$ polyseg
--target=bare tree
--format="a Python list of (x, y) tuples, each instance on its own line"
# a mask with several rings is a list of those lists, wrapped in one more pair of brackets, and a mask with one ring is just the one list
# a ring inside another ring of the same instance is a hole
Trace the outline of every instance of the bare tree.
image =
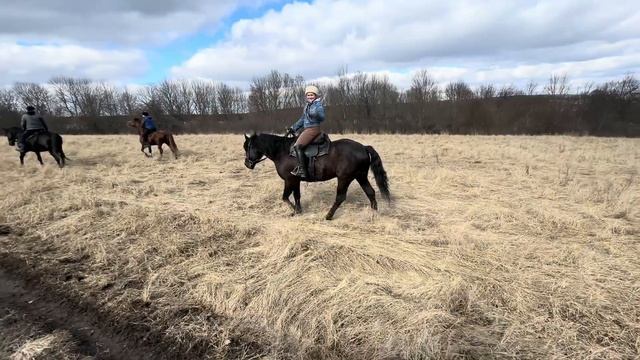
[(511, 85), (504, 85), (498, 92), (498, 97), (505, 98), (509, 97), (516, 96), (524, 95), (524, 93), (519, 89), (513, 85), (509, 84)]
[(631, 74), (626, 74), (624, 78), (616, 83), (616, 88), (617, 96), (622, 99), (627, 100), (640, 96), (640, 81)]
[(267, 80), (263, 77), (254, 77), (250, 85), (250, 92), (248, 98), (248, 104), (250, 112), (264, 112), (269, 111), (267, 95)]
[(344, 68), (338, 71), (338, 80), (335, 85), (331, 84), (327, 85), (324, 91), (324, 100), (326, 104), (333, 105), (350, 105), (352, 101), (351, 97), (352, 90), (351, 88), (352, 84), (351, 80), (348, 75), (346, 68)]
[(139, 95), (135, 93), (130, 92), (126, 87), (118, 96), (117, 102), (118, 104), (118, 111), (120, 115), (128, 116), (133, 114), (140, 109), (139, 99)]
[(240, 113), (244, 113), (248, 112), (248, 107), (247, 94), (239, 88), (237, 87), (232, 90), (234, 100), (232, 109), (233, 113), (239, 114)]
[(436, 101), (439, 99), (440, 93), (437, 82), (431, 76), (425, 68), (415, 73), (413, 77), (411, 86), (406, 95), (406, 101), (414, 103), (424, 103), (432, 101)]
[(469, 85), (462, 81), (453, 82), (448, 84), (445, 88), (445, 95), (448, 100), (454, 101), (469, 100), (475, 97), (474, 93), (469, 86)]
[(42, 113), (51, 113), (51, 109), (53, 108), (53, 98), (46, 88), (39, 84), (19, 82), (14, 85), (13, 90), (17, 97), (20, 104), (23, 108), (30, 105), (35, 106), (38, 111)]
[(216, 114), (219, 112), (217, 103), (216, 102), (216, 87), (213, 82), (201, 80), (195, 80), (191, 82), (191, 91), (193, 95), (193, 100), (195, 113), (201, 115), (207, 115)]
[(158, 100), (164, 114), (170, 115), (175, 117), (179, 117), (191, 114), (191, 102), (192, 104), (190, 86), (186, 80), (165, 80), (155, 86), (154, 87), (154, 98)]
[(18, 108), (17, 103), (18, 99), (16, 95), (13, 90), (9, 89), (0, 89), (0, 113), (7, 113), (18, 112)]
[(69, 77), (60, 76), (52, 78), (49, 82), (53, 90), (53, 93), (57, 101), (59, 106), (62, 110), (62, 115), (74, 116), (78, 116), (82, 113), (81, 88), (82, 87), (89, 84), (89, 79), (76, 79)]
[(273, 69), (267, 76), (253, 78), (250, 87), (250, 92), (248, 98), (248, 103), (250, 111), (263, 112), (300, 106), (304, 103), (302, 98), (304, 79), (300, 76), (293, 77), (286, 73), (280, 73)]
[(582, 96), (588, 96), (593, 91), (595, 87), (595, 83), (591, 81), (587, 82), (581, 87), (578, 87), (576, 91), (577, 93), (578, 94)]
[(526, 89), (526, 95), (532, 96), (530, 95), (535, 95), (537, 90), (538, 84), (538, 83), (532, 80), (531, 80), (527, 82)]
[(222, 83), (217, 86), (217, 101), (219, 108), (221, 114), (228, 114), (241, 113), (246, 112), (248, 108), (247, 103), (247, 99), (245, 95), (240, 88), (232, 88), (226, 84)]
[(560, 75), (554, 74), (551, 75), (547, 84), (544, 88), (545, 92), (549, 95), (554, 96), (563, 96), (568, 94), (569, 90), (569, 86), (567, 76), (566, 74)]
[(179, 98), (181, 103), (182, 115), (189, 115), (194, 113), (194, 109), (193, 94), (190, 81), (185, 79), (177, 81), (179, 88)]
[(283, 109), (300, 107), (304, 105), (304, 78), (299, 75), (293, 77), (288, 74), (285, 74), (283, 80), (283, 86), (280, 93), (279, 107)]
[(88, 79), (80, 78), (78, 79), (62, 76), (52, 78), (49, 82), (58, 105), (61, 115), (76, 116), (89, 116), (114, 115), (118, 113), (117, 109), (116, 98), (117, 89), (110, 85), (104, 82), (95, 83)]
[(488, 99), (493, 98), (495, 97), (497, 92), (496, 89), (493, 84), (488, 84), (484, 85), (484, 84), (479, 86), (476, 92), (477, 97), (483, 99)]
[(153, 114), (165, 114), (163, 104), (156, 86), (152, 85), (148, 85), (141, 89), (139, 93), (139, 98), (141, 109), (151, 112)]
[(102, 82), (96, 85), (96, 90), (100, 103), (98, 109), (100, 115), (113, 116), (119, 115), (118, 100), (119, 94), (119, 90), (113, 86), (106, 83)]

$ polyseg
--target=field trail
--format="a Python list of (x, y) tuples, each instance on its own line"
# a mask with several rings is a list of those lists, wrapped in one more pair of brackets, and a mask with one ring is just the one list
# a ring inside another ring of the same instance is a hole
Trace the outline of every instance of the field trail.
[(34, 359), (154, 359), (159, 357), (151, 348), (146, 348), (138, 342), (112, 331), (108, 325), (97, 319), (95, 309), (87, 309), (79, 306), (62, 294), (58, 294), (55, 289), (47, 289), (45, 284), (34, 278), (28, 279), (23, 270), (24, 264), (5, 256), (0, 262), (0, 358), (13, 360)]
[(0, 238), (0, 252), (30, 265), (26, 271), (71, 297), (83, 300), (109, 321), (108, 328), (151, 346), (159, 346), (168, 358), (321, 358), (325, 359), (468, 358), (634, 358), (640, 356), (640, 233), (640, 140), (583, 137), (344, 135), (375, 147), (388, 173), (394, 203), (388, 205), (378, 197), (380, 212), (370, 211), (368, 200), (356, 182), (351, 185), (347, 198), (331, 222), (323, 220), (335, 197), (335, 181), (302, 185), (302, 216), (289, 217), (290, 209), (280, 200), (283, 186), (269, 160), (250, 171), (243, 164), (242, 135), (187, 135), (176, 137), (182, 158), (147, 159), (140, 153), (136, 136), (65, 136), (65, 151), (72, 160), (64, 170), (56, 169), (51, 158), (42, 169), (30, 154), (24, 168), (19, 168), (16, 152), (7, 146), (0, 148), (0, 222), (12, 228), (13, 236)]

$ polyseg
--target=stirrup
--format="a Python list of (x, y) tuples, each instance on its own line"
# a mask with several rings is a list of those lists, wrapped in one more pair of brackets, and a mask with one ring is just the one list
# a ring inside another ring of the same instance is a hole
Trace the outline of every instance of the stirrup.
[(296, 166), (290, 173), (295, 176), (297, 176), (301, 178), (306, 178), (304, 171), (298, 166)]

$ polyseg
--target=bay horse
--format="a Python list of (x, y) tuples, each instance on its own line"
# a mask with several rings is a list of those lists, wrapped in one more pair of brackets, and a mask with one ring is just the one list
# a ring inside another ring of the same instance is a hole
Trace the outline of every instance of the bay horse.
[[(24, 165), (24, 158), (27, 152), (35, 152), (38, 160), (42, 166), (44, 164), (40, 152), (49, 152), (56, 161), (59, 167), (62, 168), (65, 166), (65, 161), (68, 160), (62, 148), (63, 142), (62, 138), (59, 134), (46, 131), (41, 131), (43, 132), (36, 133), (26, 139), (23, 150), (21, 151), (19, 156), (21, 165)], [(9, 128), (3, 129), (7, 137), (10, 146), (15, 146), (16, 142), (18, 142), (24, 132), (21, 127), (11, 127)]]
[[(173, 136), (171, 132), (164, 130), (158, 130), (152, 133), (148, 137), (148, 141), (145, 145), (142, 135), (144, 131), (142, 126), (142, 122), (139, 118), (135, 118), (127, 122), (127, 125), (137, 129), (140, 138), (140, 142), (142, 146), (141, 150), (146, 157), (152, 157), (152, 153), (151, 146), (156, 145), (160, 153), (160, 159), (163, 155), (162, 145), (167, 144), (174, 155), (175, 159), (179, 158), (178, 157), (178, 149)], [(145, 146), (149, 149), (149, 155), (145, 151)]]
[[(324, 218), (330, 221), (338, 208), (346, 198), (348, 187), (354, 179), (359, 183), (369, 200), (373, 210), (377, 210), (377, 203), (374, 190), (368, 179), (368, 170), (372, 170), (377, 185), (384, 199), (391, 202), (387, 175), (379, 155), (373, 147), (364, 145), (349, 139), (343, 139), (332, 142), (328, 154), (317, 158), (315, 162), (315, 177), (312, 181), (325, 181), (338, 177), (337, 194), (333, 205)], [(278, 175), (284, 180), (284, 188), (282, 200), (292, 208), (294, 215), (301, 213), (302, 209), (300, 203), (300, 183), (303, 179), (290, 173), (297, 165), (297, 160), (290, 153), (290, 148), (296, 142), (296, 137), (281, 136), (269, 134), (245, 134), (244, 148), (245, 152), (245, 166), (250, 169), (254, 169), (259, 162), (269, 159), (274, 162)], [(293, 192), (295, 206), (290, 200), (290, 196)]]

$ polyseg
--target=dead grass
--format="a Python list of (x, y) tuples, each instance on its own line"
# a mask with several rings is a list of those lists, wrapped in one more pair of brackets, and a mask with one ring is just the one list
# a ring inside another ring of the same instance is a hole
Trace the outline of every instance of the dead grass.
[(150, 160), (142, 157), (134, 136), (66, 136), (65, 151), (74, 161), (60, 172), (50, 158), (42, 169), (30, 155), (22, 170), (12, 148), (0, 147), (0, 221), (25, 231), (20, 241), (0, 243), (3, 249), (61, 272), (70, 293), (100, 298), (100, 308), (125, 322), (137, 318), (137, 325), (163, 329), (164, 334), (203, 357), (334, 358), (368, 359), (487, 358), (627, 359), (640, 357), (640, 140), (578, 137), (521, 137), (353, 135), (347, 136), (376, 147), (390, 176), (395, 205), (372, 214), (362, 190), (353, 183), (347, 199), (331, 223), (322, 219), (334, 199), (335, 181), (302, 186), (304, 215), (291, 218), (287, 207), (280, 202), (282, 184), (269, 161), (250, 171), (243, 166), (242, 136), (178, 136), (182, 159)]

